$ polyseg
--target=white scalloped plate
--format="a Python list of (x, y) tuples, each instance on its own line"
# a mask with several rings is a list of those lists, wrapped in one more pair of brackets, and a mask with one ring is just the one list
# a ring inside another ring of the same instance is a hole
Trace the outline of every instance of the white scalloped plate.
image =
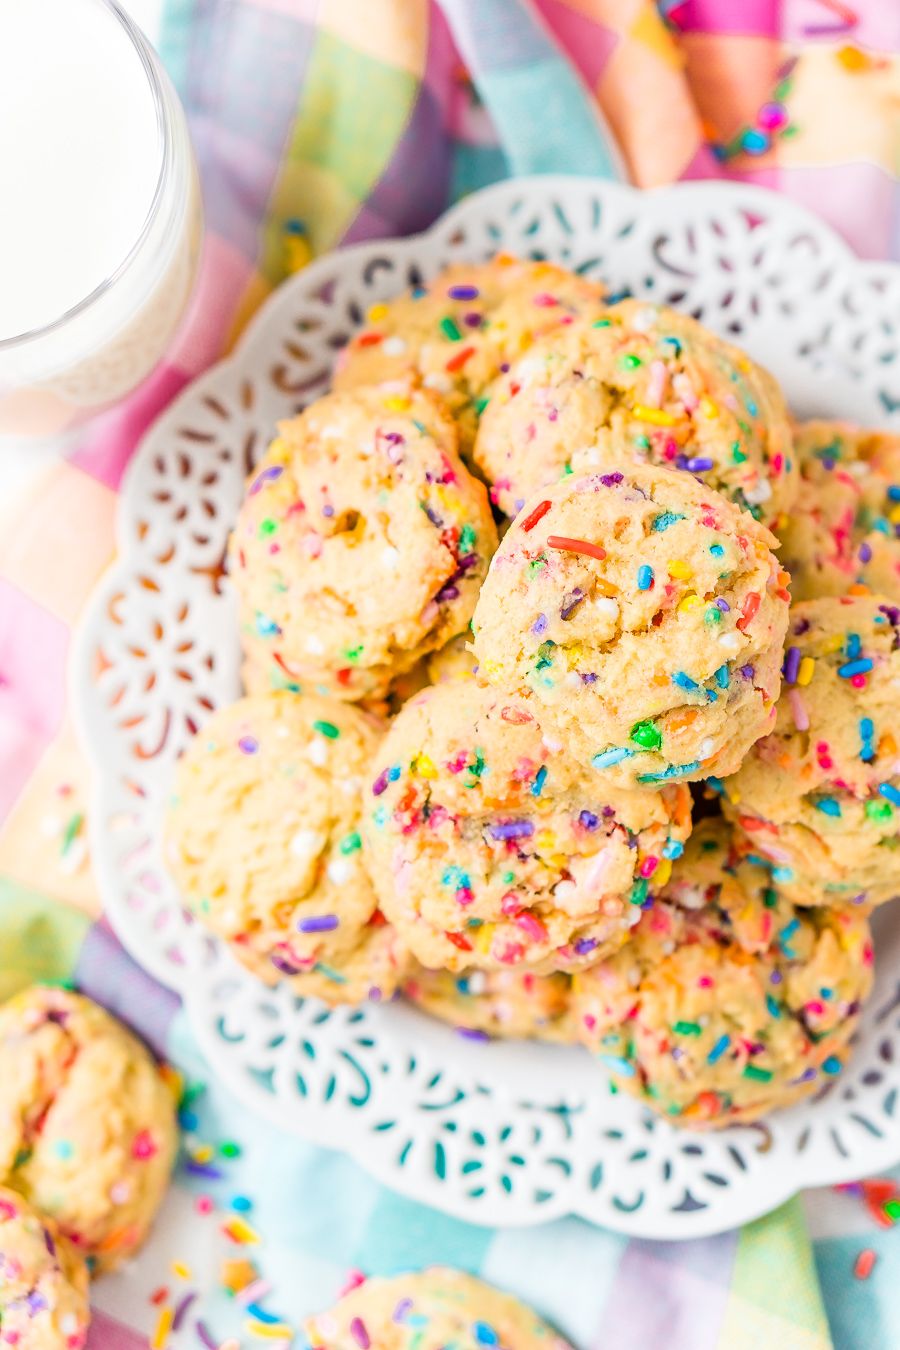
[(401, 1003), (336, 1010), (262, 986), (184, 912), (161, 863), (157, 826), (177, 755), (213, 708), (239, 696), (237, 625), (222, 559), (247, 473), (280, 419), (325, 390), (334, 354), (373, 304), (454, 260), (483, 260), (499, 250), (560, 261), (638, 295), (685, 309), (745, 348), (779, 375), (795, 413), (846, 416), (870, 425), (900, 424), (897, 324), (900, 319), (900, 266), (859, 262), (828, 228), (781, 196), (734, 184), (690, 184), (646, 193), (598, 180), (549, 176), (501, 183), (469, 198), (416, 239), (363, 244), (322, 258), (284, 284), (260, 311), (234, 355), (191, 385), (151, 428), (133, 459), (118, 502), (118, 559), (91, 599), (73, 655), (73, 703), (97, 778), (90, 819), (92, 854), (107, 913), (125, 947), (156, 977), (182, 994), (209, 1064), (249, 1106), (286, 1129), (351, 1153), (368, 1171), (401, 1192), (476, 1224), (530, 1224), (569, 1212), (629, 1234), (660, 1238), (692, 1238), (733, 1227), (771, 1209), (802, 1187), (854, 1179), (900, 1162), (900, 935), (893, 906), (878, 914), (876, 986), (850, 1066), (826, 1094), (758, 1125), (697, 1137), (651, 1117), (633, 1101), (617, 1094), (585, 1051), (517, 1043), (476, 1044)]

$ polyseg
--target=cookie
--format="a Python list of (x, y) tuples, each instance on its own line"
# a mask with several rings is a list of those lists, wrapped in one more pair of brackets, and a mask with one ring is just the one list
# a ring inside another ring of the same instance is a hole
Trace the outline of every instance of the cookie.
[(292, 690), (350, 699), (384, 695), (393, 680), (468, 626), (497, 538), (485, 487), (470, 475), (457, 455), (455, 425), (431, 394), (399, 386), (329, 395), (317, 401), (292, 421), (285, 422), (251, 478), (229, 545), (230, 573), (239, 597), (241, 627), (252, 663), (265, 671), (275, 665)]
[(532, 497), (509, 530), (493, 560), (472, 624), (480, 678), (520, 698), (549, 734), (559, 738), (579, 761), (604, 772), (616, 786), (654, 785), (676, 778), (690, 780), (734, 771), (754, 741), (773, 726), (788, 608), (787, 578), (769, 548), (775, 542), (767, 530), (731, 503), (687, 474), (647, 465), (625, 467), (607, 474), (567, 478)]
[(508, 516), (515, 516), (533, 494), (570, 474), (606, 472), (626, 464), (655, 464), (692, 474), (770, 527), (790, 506), (797, 490), (791, 430), (784, 398), (772, 377), (739, 351), (686, 315), (641, 301), (627, 299), (596, 314), (585, 315), (534, 344), (494, 386), (480, 422), (472, 456), (491, 486), (491, 498)]
[(880, 597), (821, 597), (795, 605), (791, 611), (784, 671), (785, 679), (773, 731), (755, 745), (739, 771), (721, 784), (723, 811), (738, 825), (748, 849), (770, 863), (775, 885), (797, 904), (881, 903), (900, 892), (900, 610)]
[(384, 912), (425, 967), (459, 970), (472, 966), (495, 969), (520, 965), (568, 969), (624, 942), (652, 876), (665, 876), (690, 831), (690, 795), (684, 784), (665, 785), (657, 791), (613, 789), (604, 777), (578, 765), (552, 737), (543, 735), (532, 714), (516, 701), (472, 681), (454, 680), (422, 691), (402, 709), (379, 750), (365, 796), (364, 831), (367, 862)]
[(296, 975), (352, 953), (376, 909), (376, 896), (361, 861), (361, 788), (369, 776), (378, 741), (378, 725), (350, 704), (282, 691), (245, 698), (216, 712), (195, 737), (179, 763), (165, 829), (164, 856), (184, 900), (202, 922), (230, 943), (237, 957), (259, 973)]
[(569, 1013), (570, 977), (560, 972), (542, 975), (529, 971), (505, 970), (471, 970), (456, 974), (446, 970), (430, 970), (419, 966), (402, 986), (404, 995), (432, 1015), (482, 1039), (492, 1036), (568, 1043), (578, 1039), (577, 1030)]
[(508, 255), (500, 255), (483, 264), (457, 263), (443, 271), (429, 283), (418, 284), (394, 300), (376, 305), (369, 312), (367, 325), (342, 351), (336, 363), (333, 388), (341, 390), (410, 377), (442, 396), (457, 422), (463, 456), (469, 454), (490, 383), (536, 339), (571, 322), (576, 314), (602, 306), (605, 287), (550, 263), (515, 260)]
[(447, 1267), (434, 1267), (385, 1279), (367, 1279), (342, 1298), (331, 1310), (308, 1319), (303, 1329), (312, 1350), (362, 1350), (363, 1346), (379, 1350), (476, 1350), (494, 1346), (509, 1350), (570, 1350), (567, 1344), (527, 1306), (466, 1273)]
[(88, 1301), (88, 1272), (84, 1259), (67, 1239), (60, 1236), (54, 1222), (42, 1216), (17, 1193), (0, 1186), (0, 1341), (19, 1350), (82, 1350), (90, 1321)]
[(29, 1203), (54, 1220), (63, 1236), (73, 1243), (97, 1272), (111, 1271), (142, 1244), (166, 1189), (178, 1142), (172, 1093), (146, 1049), (116, 1020), (89, 999), (58, 987), (33, 986), (0, 1006), (0, 1183), (21, 1193)]
[(414, 968), (415, 963), (406, 945), (377, 909), (368, 922), (358, 933), (354, 945), (345, 953), (329, 958), (322, 957), (312, 966), (296, 967), (286, 958), (277, 969), (270, 959), (245, 947), (236, 953), (244, 965), (266, 983), (272, 984), (289, 974), (292, 992), (299, 998), (316, 998), (332, 1007), (390, 1000)]
[(620, 1086), (675, 1122), (699, 1129), (752, 1121), (817, 1090), (840, 1072), (872, 981), (872, 946), (866, 910), (838, 907), (796, 910), (772, 889), (767, 870), (739, 857), (725, 824), (708, 821), (699, 824), (667, 887), (647, 903), (626, 947), (604, 961), (573, 976), (572, 1006), (584, 1040)]
[(461, 634), (429, 658), (427, 666), (429, 679), (432, 684), (446, 683), (450, 679), (471, 679), (477, 674), (477, 662), (470, 649), (470, 634)]
[(870, 593), (886, 595), (896, 604), (900, 597), (900, 436), (888, 432), (867, 430), (843, 422), (811, 421), (797, 428), (794, 447), (800, 475), (797, 498), (789, 514), (775, 529), (783, 545), (779, 555), (791, 578), (791, 597), (799, 601), (848, 593)]

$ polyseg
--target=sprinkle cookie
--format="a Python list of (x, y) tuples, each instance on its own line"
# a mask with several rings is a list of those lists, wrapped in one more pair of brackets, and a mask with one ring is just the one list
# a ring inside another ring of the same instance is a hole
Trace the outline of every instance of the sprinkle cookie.
[(259, 972), (268, 968), (269, 979), (311, 973), (320, 961), (329, 964), (353, 952), (376, 909), (376, 897), (361, 861), (361, 788), (369, 777), (378, 739), (378, 724), (350, 704), (281, 691), (247, 698), (217, 711), (196, 736), (178, 766), (166, 830), (165, 856), (182, 896), (198, 918), (230, 943), (237, 957)]
[(773, 731), (756, 744), (739, 771), (721, 785), (723, 811), (737, 824), (746, 849), (770, 863), (774, 885), (797, 904), (880, 903), (900, 893), (900, 610), (885, 599), (862, 596), (819, 599), (798, 604), (791, 611), (784, 669), (784, 684)]
[(471, 679), (477, 674), (477, 661), (469, 648), (468, 635), (460, 635), (428, 659), (428, 673), (431, 684), (445, 683), (451, 679)]
[(410, 377), (442, 396), (457, 422), (463, 455), (469, 455), (490, 383), (536, 339), (569, 323), (584, 309), (598, 309), (606, 292), (603, 286), (549, 263), (518, 261), (505, 254), (483, 264), (456, 263), (428, 283), (417, 285), (399, 297), (370, 309), (367, 326), (344, 348), (335, 366), (334, 389), (341, 390)]
[(796, 501), (789, 515), (776, 531), (782, 542), (780, 557), (791, 578), (792, 598), (801, 601), (826, 596), (869, 592), (886, 596), (896, 604), (900, 598), (900, 435), (863, 429), (841, 422), (813, 421), (798, 428), (794, 447), (801, 477)]
[(497, 539), (485, 488), (468, 473), (456, 454), (456, 429), (432, 395), (400, 386), (325, 396), (285, 424), (252, 476), (229, 546), (230, 571), (239, 596), (242, 628), (252, 666), (295, 691), (354, 699), (385, 694), (391, 681), (467, 627)]
[(696, 1129), (748, 1122), (806, 1096), (839, 1073), (872, 980), (872, 944), (865, 910), (841, 908), (796, 910), (772, 889), (767, 870), (740, 859), (723, 822), (705, 821), (698, 826), (668, 886), (646, 906), (627, 946), (606, 960), (573, 976), (573, 1009), (584, 1040), (618, 1084), (664, 1116)]
[(403, 986), (403, 993), (412, 1001), (434, 1016), (457, 1027), (462, 1033), (476, 1039), (496, 1037), (542, 1040), (563, 1043), (578, 1040), (577, 1030), (569, 1013), (571, 978), (560, 972), (542, 975), (529, 971), (503, 970), (472, 970), (458, 974), (445, 970), (428, 970), (420, 966)]
[[(313, 965), (291, 975), (290, 982), (293, 991), (299, 998), (316, 998), (332, 1007), (390, 1000), (414, 968), (415, 963), (405, 943), (377, 909), (366, 925), (360, 930), (352, 947), (342, 954), (329, 959), (321, 958)], [(244, 964), (267, 984), (273, 984), (286, 974), (272, 965), (272, 960), (245, 948), (236, 953)]]
[(34, 986), (0, 1006), (0, 1183), (17, 1191), (53, 1221), (98, 1273), (111, 1270), (134, 1252), (144, 1240), (167, 1185), (177, 1143), (173, 1095), (146, 1049), (118, 1022), (92, 1001), (62, 988)]
[(666, 876), (690, 829), (690, 796), (684, 785), (666, 785), (659, 791), (616, 790), (601, 776), (580, 767), (551, 736), (543, 736), (532, 714), (520, 703), (472, 681), (455, 681), (425, 689), (404, 707), (380, 748), (365, 800), (364, 822), (367, 859), (383, 911), (424, 966), (457, 970), (549, 963), (549, 968), (571, 969), (620, 944), (637, 918), (651, 878)]
[(566, 1342), (522, 1303), (466, 1273), (446, 1267), (431, 1268), (386, 1279), (368, 1279), (343, 1297), (330, 1311), (308, 1319), (303, 1328), (312, 1350), (425, 1350), (485, 1350), (485, 1346), (513, 1350), (570, 1350)]
[(479, 677), (523, 700), (526, 708), (584, 764), (603, 771), (617, 786), (657, 785), (675, 778), (690, 780), (735, 770), (752, 743), (773, 726), (788, 608), (787, 578), (770, 550), (774, 538), (748, 515), (686, 474), (650, 466), (632, 466), (600, 475), (570, 478), (532, 496), (504, 538), (481, 592), (473, 623)]
[(60, 1236), (53, 1220), (43, 1217), (16, 1192), (0, 1186), (0, 1341), (16, 1350), (81, 1350), (86, 1338), (90, 1317), (88, 1302), (88, 1271), (83, 1257), (68, 1240)]
[(796, 491), (791, 432), (785, 402), (774, 379), (745, 356), (687, 316), (637, 300), (627, 300), (594, 314), (585, 316), (535, 343), (493, 387), (478, 429), (473, 459), (492, 485), (491, 497), (508, 516), (515, 516), (532, 494), (568, 475), (607, 471), (631, 463), (650, 463), (692, 474), (770, 527), (790, 506)]

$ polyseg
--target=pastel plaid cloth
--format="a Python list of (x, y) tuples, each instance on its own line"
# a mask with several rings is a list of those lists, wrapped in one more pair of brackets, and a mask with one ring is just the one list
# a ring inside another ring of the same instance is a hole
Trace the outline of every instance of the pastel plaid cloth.
[[(819, 212), (865, 257), (899, 257), (897, 157), (900, 97), (900, 4), (887, 0), (660, 0), (328, 0), (164, 0), (158, 44), (187, 108), (201, 170), (208, 229), (196, 296), (168, 356), (134, 396), (96, 422), (68, 458), (0, 456), (0, 997), (32, 978), (73, 978), (207, 1086), (194, 1107), (199, 1138), (237, 1140), (243, 1151), (216, 1180), (180, 1173), (152, 1246), (135, 1265), (95, 1286), (94, 1350), (139, 1350), (155, 1332), (154, 1290), (198, 1294), (172, 1343), (198, 1346), (197, 1319), (216, 1343), (240, 1327), (215, 1272), (221, 1217), (198, 1215), (190, 1196), (200, 1185), (225, 1206), (237, 1191), (253, 1200), (252, 1220), (266, 1239), (258, 1260), (273, 1285), (270, 1306), (291, 1321), (329, 1301), (353, 1266), (378, 1273), (430, 1261), (452, 1261), (527, 1296), (581, 1348), (627, 1350), (890, 1350), (900, 1346), (899, 1241), (851, 1197), (811, 1192), (805, 1205), (813, 1246), (798, 1201), (737, 1234), (684, 1245), (627, 1241), (574, 1220), (505, 1233), (473, 1228), (388, 1194), (347, 1160), (283, 1136), (247, 1116), (199, 1064), (176, 1000), (131, 964), (102, 923), (85, 842), (86, 773), (66, 712), (65, 669), (71, 633), (93, 584), (114, 553), (115, 491), (143, 430), (185, 384), (222, 354), (253, 310), (303, 256), (302, 239), (317, 253), (346, 242), (419, 230), (463, 194), (511, 173), (562, 171), (624, 177), (645, 186), (698, 177), (735, 177), (778, 188)], [(854, 1260), (864, 1247), (878, 1258), (868, 1280), (853, 1278)], [(173, 1259), (192, 1274), (172, 1276)]]

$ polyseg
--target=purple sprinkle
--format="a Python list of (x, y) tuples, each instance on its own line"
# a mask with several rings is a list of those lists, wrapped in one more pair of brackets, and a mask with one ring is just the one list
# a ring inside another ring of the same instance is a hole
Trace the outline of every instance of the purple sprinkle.
[(574, 949), (577, 954), (582, 955), (586, 954), (593, 950), (598, 945), (596, 939), (590, 938), (585, 938), (577, 941), (574, 945)]
[(469, 312), (464, 315), (463, 321), (465, 325), (471, 328), (476, 328), (480, 327), (482, 320), (482, 315), (477, 312)]
[(376, 779), (372, 786), (372, 792), (374, 796), (380, 796), (387, 788), (389, 781), (389, 769), (385, 769)]
[(405, 438), (398, 432), (390, 431), (383, 434), (385, 440), (393, 444), (401, 444), (405, 442)]
[(221, 1179), (224, 1175), (222, 1171), (209, 1164), (201, 1163), (189, 1159), (184, 1162), (185, 1171), (192, 1175), (204, 1177), (211, 1179)]
[(25, 1301), (28, 1312), (30, 1317), (34, 1317), (40, 1312), (48, 1308), (48, 1304), (46, 1299), (43, 1294), (36, 1290), (32, 1290), (28, 1295)]
[(794, 631), (796, 636), (801, 636), (809, 630), (810, 626), (810, 621), (804, 618), (795, 623)]
[(872, 555), (872, 551), (870, 546), (867, 542), (863, 542), (860, 546), (858, 552), (859, 560), (864, 564), (868, 563), (871, 559)]
[(545, 614), (540, 614), (531, 628), (532, 634), (541, 635), (546, 630), (547, 624), (547, 620)]
[(802, 1074), (797, 1078), (790, 1081), (789, 1085), (794, 1085), (810, 1081), (816, 1077), (817, 1071), (814, 1067), (810, 1066), (804, 1070)]
[(176, 1306), (171, 1327), (171, 1331), (178, 1331), (182, 1324), (191, 1304), (195, 1301), (198, 1296), (196, 1292), (190, 1292), (185, 1295)]
[(283, 466), (270, 466), (261, 472), (249, 489), (249, 495), (254, 495), (261, 490), (265, 483), (276, 480), (283, 472)]
[(514, 503), (516, 514), (522, 509), (525, 503), (525, 499), (516, 499), (515, 503)]
[(334, 514), (334, 510), (333, 506), (329, 504), (325, 504), (322, 508), (322, 515), (327, 518), (331, 518)]
[(476, 300), (479, 296), (479, 289), (472, 285), (458, 285), (448, 288), (447, 294), (450, 299), (459, 300)]
[(251, 736), (247, 736), (240, 739), (238, 743), (239, 749), (244, 753), (250, 755), (257, 753), (259, 746), (258, 740)]
[(392, 1315), (392, 1321), (399, 1323), (403, 1322), (413, 1305), (413, 1300), (409, 1298), (404, 1298), (399, 1301)]
[(207, 1350), (218, 1350), (218, 1342), (211, 1335), (203, 1320), (198, 1320), (195, 1324), (195, 1329), (200, 1340), (207, 1348)]
[(355, 1317), (351, 1320), (350, 1327), (350, 1331), (353, 1338), (361, 1350), (369, 1350), (370, 1344), (370, 1339), (366, 1328), (361, 1318)]
[(900, 623), (900, 608), (887, 605), (879, 605), (879, 612), (885, 614), (892, 626), (897, 627)]
[(581, 589), (576, 587), (573, 591), (564, 596), (560, 613), (561, 620), (567, 620), (584, 599), (584, 593)]
[(579, 822), (587, 830), (592, 831), (598, 828), (599, 824), (599, 818), (594, 814), (587, 810), (581, 810), (579, 817)]
[(688, 457), (683, 454), (678, 454), (674, 462), (676, 468), (680, 470), (686, 470), (688, 463)]
[(719, 610), (723, 612), (730, 612), (730, 604), (722, 597), (716, 599), (714, 603)]
[(284, 974), (292, 976), (300, 973), (301, 968), (293, 964), (276, 952), (272, 952), (269, 958), (272, 965)]
[(444, 523), (442, 519), (428, 504), (424, 504), (424, 510), (427, 517), (432, 524), (437, 528), (443, 528)]
[(606, 818), (613, 817), (615, 814), (615, 809), (610, 806), (604, 806), (603, 811), (603, 816)]
[(339, 926), (339, 918), (335, 915), (325, 915), (301, 919), (296, 926), (300, 932), (311, 933), (332, 931)]
[(604, 486), (609, 487), (620, 484), (623, 480), (623, 475), (618, 472), (601, 476), (600, 481)]
[(781, 984), (782, 980), (782, 974), (776, 970), (771, 973), (770, 978), (770, 982), (775, 985)]
[(851, 904), (861, 904), (865, 902), (867, 896), (867, 892), (862, 892), (853, 897), (850, 901)]
[(783, 671), (784, 677), (787, 683), (792, 684), (796, 683), (801, 657), (801, 653), (799, 647), (795, 646), (790, 646), (787, 652), (783, 667)]
[(456, 1028), (456, 1034), (464, 1038), (476, 1041), (487, 1042), (491, 1039), (489, 1035), (482, 1030), (463, 1028)]
[(593, 684), (599, 678), (595, 672), (582, 673), (582, 681), (587, 684)]
[(755, 672), (753, 665), (746, 665), (740, 669), (740, 673), (747, 679), (753, 679)]
[(50, 1255), (54, 1257), (56, 1256), (56, 1247), (52, 1236), (48, 1230), (44, 1227), (43, 1233), (45, 1244)]
[(503, 373), (508, 373), (510, 369), (510, 363), (502, 363), (500, 366), (500, 371)]
[(450, 584), (446, 584), (435, 596), (435, 602), (439, 604), (448, 602), (459, 598), (459, 590), (457, 586)]
[(534, 824), (530, 821), (512, 821), (490, 826), (488, 832), (494, 840), (530, 837), (534, 832)]
[(699, 457), (694, 457), (686, 459), (685, 468), (690, 472), (704, 472), (714, 467), (714, 461), (711, 457), (703, 456)]
[(824, 468), (828, 471), (832, 471), (837, 461), (829, 456), (823, 456), (822, 461)]

